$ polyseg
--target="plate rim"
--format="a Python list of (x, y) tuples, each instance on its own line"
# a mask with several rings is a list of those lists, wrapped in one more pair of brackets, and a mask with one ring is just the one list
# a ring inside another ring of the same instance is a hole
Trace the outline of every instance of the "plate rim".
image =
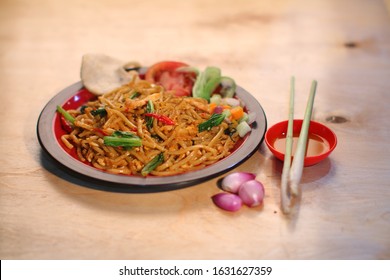
[(263, 142), (267, 128), (267, 120), (265, 112), (263, 108), (256, 98), (243, 88), (237, 85), (236, 93), (238, 97), (250, 111), (256, 111), (256, 116), (251, 133), (241, 146), (233, 153), (227, 157), (203, 169), (198, 170), (176, 175), (168, 176), (153, 176), (143, 177), (109, 173), (87, 165), (74, 158), (65, 151), (60, 145), (55, 137), (54, 126), (54, 122), (57, 105), (62, 105), (77, 93), (84, 88), (82, 81), (78, 81), (64, 88), (49, 100), (42, 110), (39, 116), (36, 130), (39, 143), (45, 152), (53, 159), (62, 166), (74, 173), (85, 180), (92, 180), (97, 183), (101, 183), (106, 186), (109, 191), (112, 188), (120, 191), (131, 192), (132, 188), (148, 189), (145, 191), (164, 191), (182, 188), (199, 184), (221, 175), (237, 167), (249, 159), (258, 149)]

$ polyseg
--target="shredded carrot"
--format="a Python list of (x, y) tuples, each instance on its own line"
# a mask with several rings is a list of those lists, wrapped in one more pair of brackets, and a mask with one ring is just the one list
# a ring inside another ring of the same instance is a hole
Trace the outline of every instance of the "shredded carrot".
[(235, 120), (237, 120), (243, 117), (244, 113), (243, 108), (239, 106), (238, 106), (236, 107), (235, 107), (231, 109), (230, 110), (232, 119)]

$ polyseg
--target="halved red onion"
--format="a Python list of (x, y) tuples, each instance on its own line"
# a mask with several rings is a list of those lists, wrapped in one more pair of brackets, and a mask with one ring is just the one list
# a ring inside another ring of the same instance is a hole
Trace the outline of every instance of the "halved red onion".
[(215, 205), (224, 210), (234, 212), (239, 210), (242, 206), (242, 201), (240, 197), (238, 195), (230, 193), (219, 193), (211, 197)]
[(263, 202), (264, 194), (264, 186), (259, 181), (255, 180), (245, 181), (239, 188), (238, 194), (244, 204), (250, 207), (253, 207), (259, 205)]
[(237, 193), (240, 187), (243, 183), (247, 181), (254, 180), (256, 176), (256, 174), (247, 172), (235, 172), (228, 175), (222, 179), (221, 184), (221, 188), (226, 191), (229, 192), (233, 193)]

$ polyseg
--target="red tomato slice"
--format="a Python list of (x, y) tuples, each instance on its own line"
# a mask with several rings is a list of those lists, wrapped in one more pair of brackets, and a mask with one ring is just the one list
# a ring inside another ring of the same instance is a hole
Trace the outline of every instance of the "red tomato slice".
[(163, 86), (166, 90), (170, 90), (174, 91), (176, 96), (190, 96), (191, 94), (193, 85), (196, 78), (194, 73), (176, 71), (177, 68), (182, 67), (186, 67), (190, 65), (181, 62), (171, 61), (164, 61), (155, 64), (148, 68), (145, 74), (145, 80), (151, 83), (157, 84)]

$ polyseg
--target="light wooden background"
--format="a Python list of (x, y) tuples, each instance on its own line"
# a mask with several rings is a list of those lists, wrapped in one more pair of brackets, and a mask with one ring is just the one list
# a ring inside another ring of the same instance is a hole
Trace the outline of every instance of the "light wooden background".
[[(94, 1), (0, 0), (0, 259), (390, 259), (390, 129), (390, 17), (384, 1), (347, 0), (213, 1), (206, 0), (194, 1), (167, 0), (151, 1), (100, 0)], [(291, 75), (295, 75), (297, 87), (296, 116), (303, 116), (311, 80), (318, 79), (318, 88), (313, 119), (328, 124), (336, 133), (340, 143), (328, 160), (304, 170), (302, 185), (304, 192), (299, 215), (289, 220), (281, 214), (279, 206), (281, 163), (275, 159), (264, 145), (246, 162), (234, 171), (254, 172), (265, 185), (266, 195), (263, 207), (242, 210), (233, 214), (221, 211), (212, 204), (210, 197), (217, 192), (217, 178), (202, 184), (176, 191), (150, 194), (124, 194), (104, 192), (85, 187), (88, 182), (81, 181), (56, 168), (39, 146), (36, 134), (37, 119), (43, 107), (58, 91), (79, 80), (81, 56), (89, 52), (99, 52), (148, 65), (161, 60), (179, 60), (203, 68), (208, 65), (216, 65), (254, 95), (263, 106), (270, 125), (287, 118), (289, 81)], [(345, 122), (335, 123), (326, 120), (334, 117)]]

